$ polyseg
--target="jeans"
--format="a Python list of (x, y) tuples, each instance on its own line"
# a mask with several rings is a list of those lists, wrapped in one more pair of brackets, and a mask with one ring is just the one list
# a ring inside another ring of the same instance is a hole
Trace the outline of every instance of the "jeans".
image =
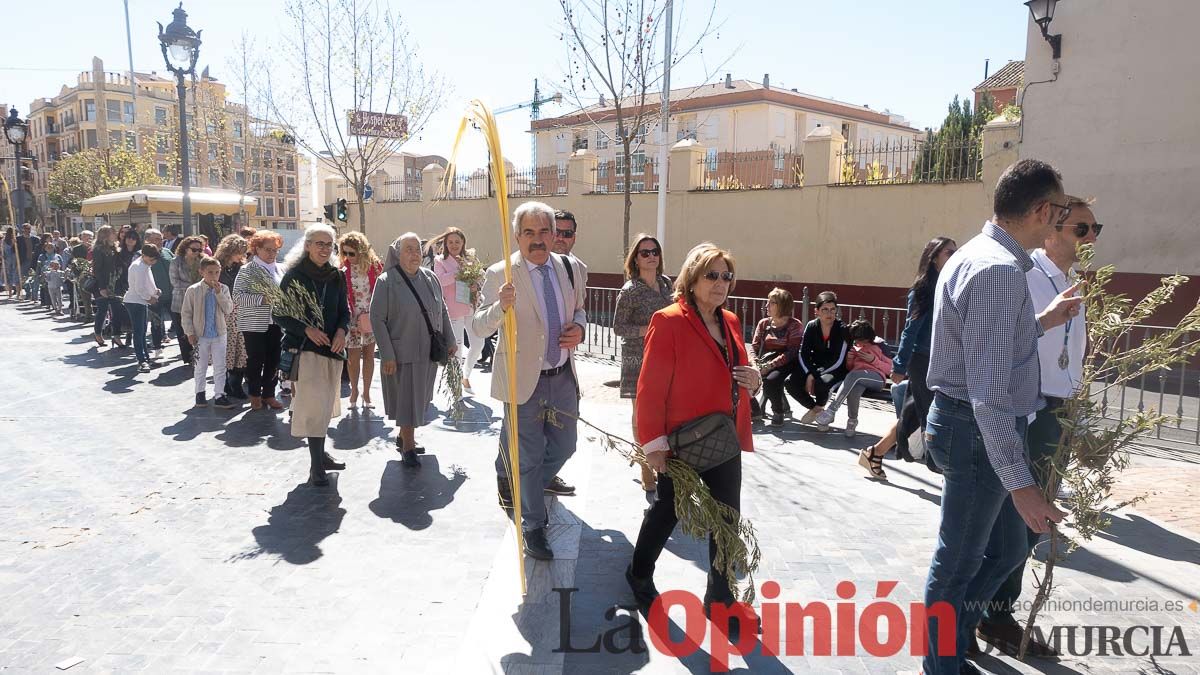
[[(1027, 438), (1030, 462), (1034, 477), (1043, 489), (1050, 477), (1053, 457), (1058, 447), (1062, 430), (1058, 415), (1058, 405), (1054, 404), (1038, 412), (1034, 421), (1029, 427)], [(1027, 556), (1003, 583), (984, 612), (982, 622), (998, 624), (1011, 624), (1016, 622), (1013, 616), (1016, 602), (1022, 592), (1023, 576), (1027, 560)], [(1028, 555), (1032, 553), (1042, 535), (1027, 529), (1028, 539)], [(989, 546), (986, 556), (998, 556), (1001, 552)]]
[(890, 389), (891, 398), (898, 420), (902, 415), (902, 411), (906, 394), (908, 387), (908, 382), (905, 380), (898, 384), (894, 384)]
[(194, 369), (195, 393), (204, 393), (206, 389), (206, 378), (210, 361), (213, 369), (214, 391), (214, 397), (223, 396), (226, 377), (226, 336), (222, 335), (214, 338), (199, 337), (196, 346), (196, 356)]
[(885, 387), (883, 377), (875, 371), (855, 370), (849, 373), (843, 381), (838, 393), (831, 405), (827, 408), (827, 412), (835, 415), (842, 403), (846, 403), (849, 419), (857, 420), (859, 411), (861, 395), (865, 390), (880, 391)]
[[(1027, 527), (992, 468), (970, 404), (938, 394), (928, 416), (925, 435), (928, 449), (944, 472), (940, 523), (936, 548), (927, 579), (924, 602), (929, 609), (927, 655), (922, 663), (925, 675), (957, 675), (985, 603), (991, 599), (1004, 581), (1025, 559), (1027, 552)], [(933, 606), (937, 603), (949, 603), (956, 617), (954, 650), (949, 655), (938, 655), (938, 632), (951, 627), (942, 625)], [(1017, 429), (1023, 436), (1026, 428), (1025, 418), (1016, 418)], [(992, 557), (986, 554), (989, 549), (999, 554)]]
[[(523, 529), (527, 531), (544, 528), (547, 518), (543, 492), (576, 450), (577, 438), (577, 424), (576, 419), (562, 415), (553, 425), (545, 419), (545, 407), (551, 407), (578, 416), (579, 402), (579, 391), (572, 372), (569, 368), (555, 376), (541, 376), (528, 402), (517, 405), (521, 510), (520, 516)], [(500, 453), (495, 463), (498, 477), (508, 477), (506, 466), (509, 460), (508, 441), (508, 405), (500, 434)]]
[[(653, 576), (656, 562), (678, 522), (675, 506), (673, 482), (669, 474), (665, 473), (659, 475), (655, 500), (646, 513), (635, 544), (631, 566), (631, 572), (636, 578), (647, 579)], [(708, 488), (714, 499), (740, 512), (741, 458), (737, 457), (699, 474), (700, 479)], [(705, 599), (729, 604), (734, 599), (730, 590), (727, 577), (715, 567), (717, 548), (714, 537), (709, 533), (709, 569)]]
[(146, 339), (147, 333), (147, 305), (129, 302), (124, 305), (132, 324), (132, 339), (135, 356), (140, 365), (148, 360)]
[(129, 322), (123, 301), (118, 297), (110, 295), (109, 297), (96, 296), (95, 301), (95, 309), (94, 332), (101, 335), (106, 316), (111, 313), (110, 329), (113, 339), (120, 339), (125, 328)]
[(247, 353), (246, 377), (247, 393), (250, 397), (274, 398), (276, 393), (277, 375), (279, 364), (282, 336), (282, 329), (277, 325), (271, 324), (266, 331), (258, 332), (247, 331), (242, 333)]

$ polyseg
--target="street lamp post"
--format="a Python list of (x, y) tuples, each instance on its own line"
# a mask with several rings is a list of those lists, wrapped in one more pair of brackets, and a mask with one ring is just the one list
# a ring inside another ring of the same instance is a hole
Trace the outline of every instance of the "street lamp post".
[(194, 75), (201, 41), (200, 31), (193, 31), (186, 23), (187, 15), (181, 4), (173, 12), (173, 21), (165, 28), (159, 23), (159, 39), (166, 66), (176, 77), (179, 103), (179, 137), (178, 150), (180, 157), (182, 192), (183, 230), (185, 236), (193, 234), (191, 218), (189, 154), (189, 144), (187, 132), (185, 75)]
[(24, 220), (24, 194), (22, 176), (22, 160), (24, 156), (23, 145), (27, 135), (27, 122), (20, 119), (17, 108), (11, 108), (8, 116), (4, 121), (4, 132), (7, 139), (14, 147), (15, 179), (15, 188), (14, 192), (17, 222), (13, 226), (19, 230), (21, 224)]

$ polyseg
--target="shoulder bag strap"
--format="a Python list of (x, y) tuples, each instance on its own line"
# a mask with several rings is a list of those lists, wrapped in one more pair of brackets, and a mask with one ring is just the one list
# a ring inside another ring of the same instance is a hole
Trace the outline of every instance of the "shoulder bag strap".
[(573, 292), (575, 287), (574, 270), (569, 256), (562, 254), (558, 254), (563, 264), (571, 286)]
[(729, 369), (731, 384), (732, 414), (736, 422), (738, 404), (740, 400), (740, 394), (736, 380), (733, 376), (733, 368), (739, 365), (739, 355), (735, 345), (732, 342), (731, 336), (726, 319), (723, 315), (723, 310), (718, 309), (718, 316), (722, 326), (722, 331), (725, 337), (726, 345), (727, 363)]
[(436, 333), (424, 304), (411, 281), (401, 268), (397, 265), (394, 269), (398, 272), (416, 299), (420, 308), (431, 338), (433, 338)]

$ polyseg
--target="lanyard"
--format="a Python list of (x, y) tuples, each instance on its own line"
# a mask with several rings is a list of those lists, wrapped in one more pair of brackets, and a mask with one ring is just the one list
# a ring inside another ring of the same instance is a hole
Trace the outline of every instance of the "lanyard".
[[(1056, 296), (1060, 294), (1061, 292), (1058, 288), (1053, 278), (1039, 263), (1035, 261), (1034, 264), (1046, 277), (1051, 284)], [(1073, 321), (1073, 317), (1068, 319), (1065, 325), (1064, 348), (1067, 346)]]

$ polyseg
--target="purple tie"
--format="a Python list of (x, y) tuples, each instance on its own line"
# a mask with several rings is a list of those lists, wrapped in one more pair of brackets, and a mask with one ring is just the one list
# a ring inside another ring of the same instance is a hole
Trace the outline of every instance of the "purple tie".
[(548, 332), (545, 356), (545, 360), (550, 368), (556, 367), (561, 355), (561, 349), (559, 342), (561, 331), (561, 319), (553, 284), (550, 275), (552, 268), (548, 263), (538, 268), (543, 278), (543, 292), (547, 313)]

